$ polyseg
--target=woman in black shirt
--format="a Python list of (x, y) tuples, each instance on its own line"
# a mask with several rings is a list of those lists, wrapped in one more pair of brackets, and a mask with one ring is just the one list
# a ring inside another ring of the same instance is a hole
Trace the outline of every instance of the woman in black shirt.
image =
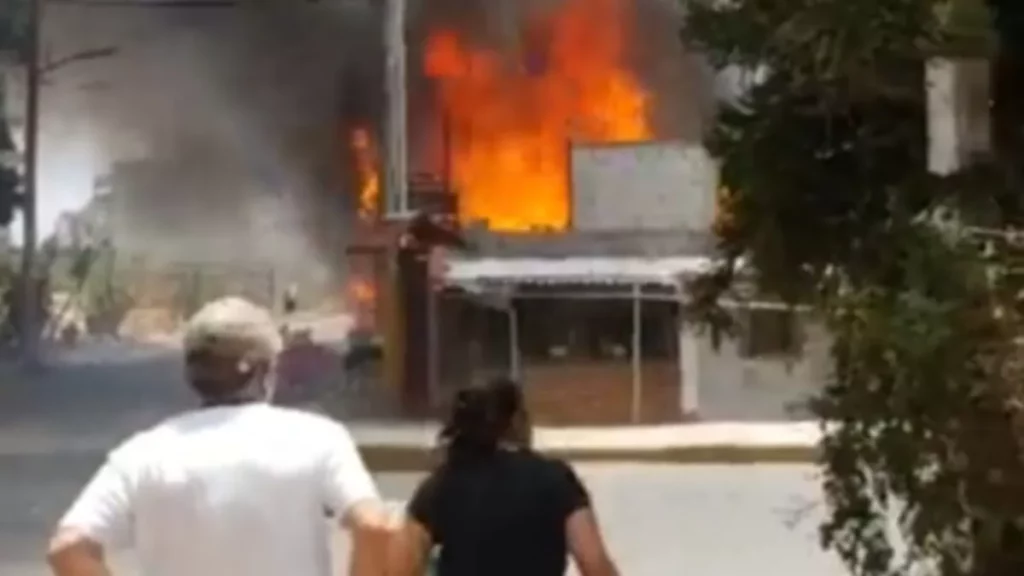
[(438, 576), (564, 576), (569, 554), (573, 557), (582, 576), (617, 576), (617, 570), (606, 551), (587, 491), (569, 465), (530, 450), (530, 424), (519, 385), (502, 378), (482, 387), (464, 389), (457, 394), (450, 416), (441, 433), (445, 461), (419, 485), (407, 509), (407, 520), (395, 541), (390, 564), (391, 576), (423, 576), (432, 549), (439, 548)]

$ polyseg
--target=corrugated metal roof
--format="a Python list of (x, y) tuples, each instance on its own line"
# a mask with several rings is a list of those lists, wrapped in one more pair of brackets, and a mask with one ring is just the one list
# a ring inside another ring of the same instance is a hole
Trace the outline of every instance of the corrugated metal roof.
[(658, 284), (670, 286), (677, 285), (682, 277), (706, 271), (711, 264), (711, 259), (703, 256), (653, 258), (619, 257), (514, 258), (455, 259), (448, 261), (444, 276), (446, 282), (452, 284), (495, 283), (559, 284)]

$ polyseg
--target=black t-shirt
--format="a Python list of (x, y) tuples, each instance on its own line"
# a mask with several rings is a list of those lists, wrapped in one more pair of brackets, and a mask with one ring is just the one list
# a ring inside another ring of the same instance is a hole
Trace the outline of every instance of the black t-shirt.
[(481, 461), (457, 466), (442, 466), (421, 483), (408, 506), (408, 514), (425, 527), (440, 550), (439, 576), (564, 576), (567, 566), (566, 518), (574, 512), (589, 505), (588, 493), (570, 466), (561, 461), (544, 457), (531, 451), (507, 451), (503, 450)]

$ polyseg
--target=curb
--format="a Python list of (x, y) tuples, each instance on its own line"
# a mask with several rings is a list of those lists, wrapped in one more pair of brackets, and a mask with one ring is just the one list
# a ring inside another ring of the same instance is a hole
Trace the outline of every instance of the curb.
[[(553, 457), (579, 462), (663, 463), (672, 464), (796, 464), (815, 463), (818, 459), (819, 451), (815, 445), (720, 445), (684, 446), (644, 449), (612, 448), (575, 448), (541, 447), (540, 451)], [(384, 472), (405, 472), (430, 470), (436, 463), (437, 454), (435, 449), (421, 446), (375, 445), (364, 444), (359, 447), (365, 461), (372, 470)]]

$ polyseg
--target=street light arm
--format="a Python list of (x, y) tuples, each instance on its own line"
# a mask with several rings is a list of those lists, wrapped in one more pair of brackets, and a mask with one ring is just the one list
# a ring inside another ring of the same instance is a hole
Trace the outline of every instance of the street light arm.
[(42, 74), (49, 74), (67, 65), (77, 62), (101, 59), (115, 55), (119, 52), (119, 48), (111, 46), (107, 47), (85, 50), (77, 52), (41, 65), (39, 72)]
[[(233, 8), (243, 5), (245, 0), (48, 0), (49, 3), (90, 7), (112, 7), (149, 8), (185, 9), (224, 8)], [(322, 0), (304, 0), (308, 4), (318, 4)]]
[(49, 0), (50, 3), (91, 7), (120, 7), (185, 9), (194, 8), (216, 8), (235, 7), (240, 4), (239, 0)]

